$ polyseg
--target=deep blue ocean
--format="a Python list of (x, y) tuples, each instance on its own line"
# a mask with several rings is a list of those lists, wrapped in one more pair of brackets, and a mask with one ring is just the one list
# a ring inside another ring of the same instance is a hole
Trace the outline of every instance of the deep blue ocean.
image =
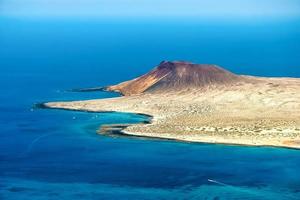
[(101, 92), (81, 93), (66, 92), (70, 89), (108, 85), (133, 78), (146, 72), (163, 60), (184, 60), (200, 63), (217, 64), (236, 73), (254, 75), (300, 77), (300, 19), (279, 19), (267, 21), (166, 20), (100, 19), (22, 19), (1, 17), (0, 22), (0, 186), (0, 199), (9, 200), (82, 199), (177, 199), (231, 200), (235, 199), (300, 200), (300, 151), (291, 149), (267, 147), (250, 147), (177, 142), (151, 139), (101, 136), (95, 133), (100, 124), (121, 123), (137, 123), (148, 119), (144, 116), (126, 113), (90, 113), (58, 110), (36, 109), (32, 105), (40, 102), (62, 100), (75, 100), (113, 97), (117, 94)]

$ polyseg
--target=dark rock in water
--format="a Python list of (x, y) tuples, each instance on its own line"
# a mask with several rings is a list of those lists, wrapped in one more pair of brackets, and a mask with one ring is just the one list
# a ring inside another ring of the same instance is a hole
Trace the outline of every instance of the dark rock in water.
[(33, 105), (33, 109), (42, 109), (49, 108), (44, 104), (46, 103), (36, 103)]
[[(134, 125), (132, 124), (109, 124), (107, 125), (102, 125), (98, 131), (96, 132), (99, 134), (111, 134), (118, 135), (122, 134), (122, 130), (128, 127), (129, 126)], [(145, 124), (149, 124), (150, 122), (146, 120), (142, 121), (139, 123)]]
[(88, 92), (103, 91), (107, 91), (106, 87), (94, 87), (92, 88), (84, 88), (74, 89), (68, 90), (71, 92)]
[(112, 124), (108, 125), (102, 125), (100, 129), (96, 132), (99, 134), (117, 134), (115, 135), (121, 134), (121, 131), (127, 127), (131, 125), (132, 124)]
[(12, 187), (8, 189), (10, 192), (23, 192), (31, 189), (23, 187), (22, 187)]

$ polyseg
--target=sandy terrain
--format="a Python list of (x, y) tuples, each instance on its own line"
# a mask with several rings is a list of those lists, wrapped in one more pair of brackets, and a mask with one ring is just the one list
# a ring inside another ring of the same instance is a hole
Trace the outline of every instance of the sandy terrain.
[(45, 106), (53, 108), (57, 108), (90, 111), (116, 111), (148, 114), (153, 116), (152, 124), (139, 124), (126, 127), (123, 133), (134, 135), (164, 138), (196, 142), (219, 143), (249, 145), (262, 145), (279, 146), (295, 148), (300, 148), (300, 79), (286, 78), (263, 78), (243, 76), (246, 81), (235, 82), (225, 85), (216, 85), (212, 84), (202, 87), (189, 87), (177, 91), (171, 90), (167, 92), (157, 91), (149, 93), (142, 93), (129, 96), (107, 99), (90, 100), (86, 101), (60, 102), (46, 103)]

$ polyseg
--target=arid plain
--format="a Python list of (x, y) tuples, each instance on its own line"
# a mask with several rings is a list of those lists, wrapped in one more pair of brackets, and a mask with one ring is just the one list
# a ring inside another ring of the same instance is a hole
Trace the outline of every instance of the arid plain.
[(164, 61), (151, 71), (141, 77), (112, 86), (102, 88), (103, 90), (121, 92), (122, 97), (81, 101), (63, 102), (50, 102), (43, 105), (49, 108), (99, 112), (112, 111), (147, 114), (153, 116), (150, 124), (133, 124), (122, 130), (124, 134), (149, 137), (172, 139), (193, 142), (218, 143), (263, 146), (276, 146), (296, 148), (300, 148), (300, 79), (292, 78), (271, 78), (237, 75), (215, 65), (203, 65), (179, 61), (171, 62)]

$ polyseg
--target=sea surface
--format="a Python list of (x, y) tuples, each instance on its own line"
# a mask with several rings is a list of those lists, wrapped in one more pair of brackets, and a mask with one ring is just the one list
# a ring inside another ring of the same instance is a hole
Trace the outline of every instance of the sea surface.
[(239, 74), (248, 74), (252, 75), (300, 77), (300, 19), (283, 19), (255, 21), (156, 20), (120, 19), (22, 19), (1, 17), (0, 22), (0, 190), (0, 199), (7, 200), (94, 199), (180, 199), (230, 200), (234, 199), (263, 200), (300, 200), (300, 151), (292, 149), (268, 147), (254, 147), (190, 143), (130, 137), (111, 137), (95, 134), (100, 124), (125, 123), (137, 123), (147, 120), (147, 117), (128, 113), (93, 113), (40, 109), (34, 108), (34, 104), (47, 101), (74, 100), (114, 97), (118, 94), (101, 92), (81, 93), (68, 92), (68, 89), (99, 86), (116, 83), (133, 78), (146, 72), (163, 60), (186, 60), (198, 63), (213, 63)]

